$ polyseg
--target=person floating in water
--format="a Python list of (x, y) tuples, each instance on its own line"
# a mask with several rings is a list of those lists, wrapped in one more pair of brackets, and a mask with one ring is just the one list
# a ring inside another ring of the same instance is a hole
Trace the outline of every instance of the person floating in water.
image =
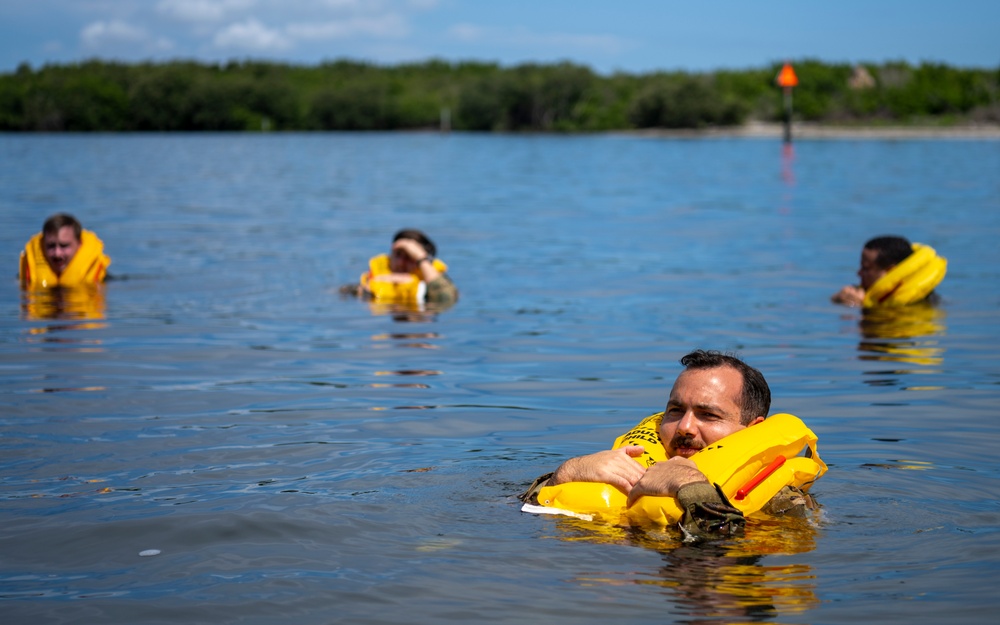
[(389, 254), (380, 254), (370, 259), (368, 271), (361, 275), (359, 283), (341, 287), (342, 292), (363, 297), (380, 303), (410, 305), (428, 303), (445, 306), (455, 303), (459, 293), (447, 273), (447, 265), (436, 257), (436, 246), (426, 234), (416, 229), (403, 229), (395, 234)]
[(60, 213), (47, 218), (41, 231), (29, 240), (20, 256), (19, 277), (22, 289), (46, 289), (58, 287), (70, 287), (101, 284), (106, 278), (111, 259), (104, 254), (103, 243), (93, 232), (83, 229), (79, 221), (70, 214)]
[[(539, 477), (519, 498), (527, 504), (538, 505), (542, 488), (574, 482), (593, 482), (609, 484), (627, 495), (629, 505), (644, 496), (675, 497), (684, 515), (678, 523), (685, 534), (696, 537), (734, 534), (745, 525), (744, 514), (727, 500), (720, 488), (714, 486), (690, 458), (699, 451), (732, 434), (763, 424), (770, 408), (771, 392), (762, 373), (735, 356), (714, 351), (694, 350), (679, 361), (685, 368), (677, 378), (671, 390), (665, 411), (658, 417), (657, 427), (649, 442), (663, 447), (667, 460), (646, 466), (637, 461), (644, 453), (644, 446), (632, 444), (566, 460), (554, 472)], [(816, 505), (813, 499), (801, 489), (791, 485), (782, 487), (761, 510), (769, 514), (803, 513)]]
[(934, 302), (938, 298), (933, 289), (945, 278), (947, 260), (938, 256), (933, 248), (917, 243), (912, 243), (902, 236), (886, 235), (870, 239), (864, 246), (861, 253), (860, 267), (857, 273), (861, 281), (860, 285), (846, 285), (830, 298), (834, 303), (867, 308), (890, 305), (904, 305), (924, 301)]

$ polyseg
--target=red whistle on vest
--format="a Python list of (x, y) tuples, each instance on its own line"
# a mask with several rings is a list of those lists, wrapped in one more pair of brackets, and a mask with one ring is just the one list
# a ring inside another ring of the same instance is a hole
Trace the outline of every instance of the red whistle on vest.
[(786, 459), (784, 456), (779, 455), (767, 466), (763, 469), (741, 488), (737, 492), (735, 496), (735, 500), (742, 500), (777, 469), (783, 465)]

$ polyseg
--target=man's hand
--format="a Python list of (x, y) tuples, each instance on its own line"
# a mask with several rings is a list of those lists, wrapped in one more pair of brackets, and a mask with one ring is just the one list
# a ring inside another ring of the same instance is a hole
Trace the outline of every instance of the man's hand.
[(636, 445), (631, 445), (612, 450), (608, 450), (589, 455), (572, 458), (563, 463), (548, 481), (548, 485), (555, 485), (570, 482), (601, 482), (613, 485), (627, 495), (647, 470), (633, 459), (643, 455), (644, 447)]
[(424, 247), (419, 243), (411, 239), (403, 238), (394, 242), (392, 246), (392, 251), (394, 254), (401, 253), (409, 258), (414, 268), (424, 282), (430, 282), (441, 276), (441, 274), (432, 262), (422, 262), (425, 261), (432, 261), (432, 259)]
[(681, 487), (694, 483), (708, 483), (706, 476), (699, 470), (694, 462), (686, 458), (676, 456), (664, 462), (660, 462), (647, 469), (645, 473), (627, 494), (629, 495), (627, 505), (631, 506), (640, 496), (676, 496)]
[(853, 306), (860, 306), (864, 303), (865, 291), (859, 286), (851, 285), (847, 285), (831, 297), (832, 302)]
[(411, 239), (403, 238), (394, 242), (391, 249), (394, 251), (400, 251), (410, 258), (412, 261), (416, 262), (428, 256), (426, 250), (418, 242)]

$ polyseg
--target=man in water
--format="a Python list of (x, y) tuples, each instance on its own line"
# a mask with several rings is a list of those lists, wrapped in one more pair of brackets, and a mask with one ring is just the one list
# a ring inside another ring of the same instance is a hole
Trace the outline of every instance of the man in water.
[[(540, 477), (520, 497), (522, 501), (536, 504), (540, 488), (570, 482), (604, 482), (627, 494), (629, 506), (641, 496), (675, 496), (684, 514), (680, 524), (685, 533), (692, 535), (732, 534), (746, 524), (742, 512), (731, 505), (689, 458), (698, 451), (733, 433), (763, 422), (769, 410), (771, 396), (768, 384), (761, 373), (735, 356), (714, 351), (696, 350), (684, 356), (680, 361), (685, 368), (673, 384), (658, 434), (669, 459), (646, 468), (632, 459), (643, 455), (643, 446), (631, 445), (568, 459), (552, 473)], [(774, 514), (813, 507), (814, 503), (809, 496), (792, 487), (784, 487), (763, 510)]]
[[(914, 253), (914, 247), (908, 239), (900, 236), (888, 235), (873, 238), (866, 242), (862, 250), (859, 270), (857, 274), (861, 281), (860, 285), (846, 285), (831, 297), (832, 302), (852, 306), (864, 306), (866, 295), (877, 281), (910, 256)], [(933, 289), (937, 282), (929, 286), (928, 293), (922, 296), (921, 299), (936, 298)]]
[(48, 218), (43, 225), (41, 233), (35, 235), (26, 245), (20, 257), (19, 276), (22, 288), (39, 288), (70, 287), (88, 284), (99, 284), (105, 280), (111, 260), (103, 252), (103, 243), (94, 233), (83, 229), (79, 221), (70, 214), (59, 213)]
[(436, 246), (422, 231), (414, 229), (405, 229), (395, 233), (390, 253), (376, 256), (369, 261), (369, 270), (361, 276), (360, 284), (341, 287), (342, 292), (361, 296), (380, 302), (392, 304), (421, 304), (425, 302), (441, 305), (449, 305), (457, 300), (458, 294), (456, 287), (446, 273), (447, 265), (435, 258)]

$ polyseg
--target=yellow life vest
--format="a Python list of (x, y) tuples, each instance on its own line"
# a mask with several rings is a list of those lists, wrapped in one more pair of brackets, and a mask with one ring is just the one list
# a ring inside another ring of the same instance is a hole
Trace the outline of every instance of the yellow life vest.
[(905, 305), (920, 301), (927, 297), (946, 275), (947, 261), (936, 254), (934, 249), (926, 245), (915, 243), (911, 245), (914, 252), (878, 279), (866, 292), (862, 307), (869, 308), (879, 306), (896, 306)]
[[(790, 414), (776, 414), (759, 423), (736, 432), (697, 452), (691, 459), (710, 482), (718, 486), (733, 505), (747, 515), (758, 511), (785, 486), (795, 486), (805, 490), (828, 469), (816, 452), (817, 436), (798, 418)], [(639, 498), (631, 507), (626, 507), (627, 495), (609, 484), (588, 482), (570, 482), (541, 488), (538, 497), (539, 507), (525, 506), (528, 511), (559, 513), (592, 518), (597, 517), (613, 523), (628, 522), (665, 526), (681, 521), (683, 511), (674, 497), (647, 496)], [(663, 412), (649, 416), (615, 441), (614, 448), (630, 445), (641, 445), (645, 451), (636, 461), (647, 467), (667, 459), (659, 434)]]
[[(368, 292), (375, 301), (383, 303), (422, 303), (426, 296), (426, 285), (421, 278), (420, 274), (416, 272), (411, 273), (408, 280), (400, 282), (395, 282), (379, 279), (379, 277), (392, 275), (389, 256), (384, 253), (369, 259), (369, 271), (363, 274), (360, 279), (360, 283), (363, 289)], [(438, 259), (433, 259), (433, 265), (441, 273), (446, 273), (447, 265)]]
[(19, 277), (22, 288), (31, 289), (62, 287), (70, 287), (99, 284), (105, 280), (108, 266), (112, 263), (110, 258), (103, 253), (103, 243), (96, 234), (88, 230), (82, 230), (79, 248), (61, 275), (56, 275), (45, 258), (43, 247), (43, 233), (38, 233), (30, 239), (20, 257)]

